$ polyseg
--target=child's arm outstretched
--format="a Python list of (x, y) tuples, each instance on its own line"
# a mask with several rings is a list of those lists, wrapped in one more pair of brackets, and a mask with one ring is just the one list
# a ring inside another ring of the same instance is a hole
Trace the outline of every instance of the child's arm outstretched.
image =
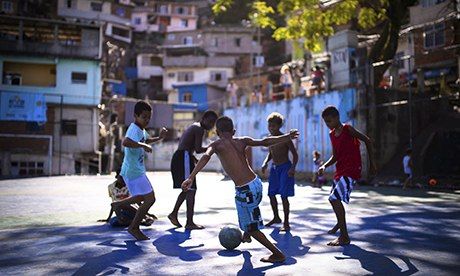
[(258, 146), (262, 146), (267, 147), (280, 143), (292, 141), (290, 140), (298, 138), (299, 134), (298, 130), (294, 129), (291, 129), (289, 133), (283, 135), (277, 136), (273, 136), (267, 137), (263, 139), (254, 139), (250, 137), (245, 137), (241, 140), (248, 146), (252, 146), (253, 147)]
[(268, 166), (268, 162), (272, 159), (271, 153), (269, 152), (263, 162), (261, 170), (262, 170), (262, 174), (265, 174), (266, 170)]
[(367, 136), (362, 133), (351, 126), (349, 128), (349, 132), (351, 136), (360, 140), (364, 142), (365, 143), (368, 154), (370, 167), (370, 173), (371, 175), (375, 174), (377, 170), (376, 169), (375, 162), (373, 156), (373, 147), (371, 139)]
[(133, 141), (133, 140), (127, 137), (125, 137), (122, 143), (122, 144), (124, 147), (133, 148), (142, 148), (147, 152), (152, 152), (152, 147), (146, 143)]
[(148, 138), (146, 141), (146, 144), (150, 144), (155, 143), (165, 138), (168, 131), (164, 126), (160, 131), (159, 136), (157, 137)]
[(329, 160), (325, 162), (325, 163), (320, 166), (317, 172), (317, 174), (321, 176), (326, 168), (336, 163), (335, 151), (333, 148), (333, 154), (329, 159)]
[(298, 155), (297, 150), (294, 145), (292, 141), (289, 141), (288, 146), (290, 151), (291, 151), (293, 158), (292, 165), (288, 172), (288, 174), (291, 178), (292, 177), (295, 175), (295, 169), (298, 162)]
[(211, 157), (214, 153), (214, 149), (213, 144), (211, 144), (203, 155), (198, 162), (188, 178), (183, 181), (182, 185), (181, 185), (183, 190), (185, 191), (189, 189), (193, 182), (193, 180), (196, 176), (205, 166), (209, 161)]

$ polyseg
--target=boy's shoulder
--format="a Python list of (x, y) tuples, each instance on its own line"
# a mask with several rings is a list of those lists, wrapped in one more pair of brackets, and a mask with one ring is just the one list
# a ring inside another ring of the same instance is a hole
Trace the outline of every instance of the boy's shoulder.
[(202, 125), (198, 122), (196, 122), (192, 123), (189, 127), (189, 128), (194, 129), (200, 129), (205, 130), (200, 126)]
[(233, 137), (232, 140), (239, 143), (247, 143), (248, 140), (253, 140), (253, 138), (248, 136), (239, 136), (237, 137)]
[(145, 129), (141, 129), (136, 123), (132, 123), (128, 126), (128, 130), (143, 132), (144, 130)]

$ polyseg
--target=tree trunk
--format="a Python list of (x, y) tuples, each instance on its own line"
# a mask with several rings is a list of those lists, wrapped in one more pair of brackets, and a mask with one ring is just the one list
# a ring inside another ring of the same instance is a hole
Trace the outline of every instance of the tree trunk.
[[(372, 48), (369, 55), (371, 62), (387, 61), (394, 58), (398, 47), (399, 34), (401, 27), (409, 12), (409, 7), (418, 2), (413, 0), (409, 1), (399, 0), (390, 0), (386, 15), (387, 15), (387, 19), (384, 25), (383, 29), (379, 38)], [(380, 66), (374, 67), (374, 85), (377, 86), (382, 79), (385, 72), (391, 64), (387, 63)]]

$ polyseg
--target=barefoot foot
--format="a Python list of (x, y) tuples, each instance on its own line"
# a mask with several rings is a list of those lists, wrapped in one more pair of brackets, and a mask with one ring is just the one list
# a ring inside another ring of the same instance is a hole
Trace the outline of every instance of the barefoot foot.
[(267, 227), (274, 225), (272, 224), (277, 224), (281, 223), (281, 219), (279, 218), (275, 218), (273, 219), (264, 226), (268, 226)]
[(326, 233), (330, 234), (334, 234), (338, 231), (339, 227), (336, 223), (336, 225)]
[(242, 241), (244, 243), (248, 243), (252, 242), (251, 236), (247, 233), (246, 232), (243, 234)]
[(172, 216), (174, 215), (170, 214), (167, 216), (171, 223), (175, 226), (179, 228), (183, 226), (179, 223), (179, 222), (177, 218), (177, 216)]
[(347, 236), (347, 238), (342, 237), (338, 237), (338, 238), (332, 241), (327, 244), (329, 246), (342, 246), (350, 244), (350, 240)]
[(289, 225), (285, 225), (283, 226), (278, 230), (281, 232), (287, 232), (291, 230), (289, 229), (291, 229)]
[(205, 228), (204, 226), (195, 224), (194, 223), (192, 224), (187, 224), (185, 225), (185, 229), (192, 230), (200, 230)]
[(282, 254), (278, 255), (279, 254), (273, 254), (269, 256), (261, 258), (260, 261), (264, 262), (275, 263), (281, 263), (285, 261), (286, 257)]
[(127, 228), (129, 229), (127, 231), (135, 238), (137, 239), (135, 240), (148, 240), (151, 239), (144, 234), (138, 229)]

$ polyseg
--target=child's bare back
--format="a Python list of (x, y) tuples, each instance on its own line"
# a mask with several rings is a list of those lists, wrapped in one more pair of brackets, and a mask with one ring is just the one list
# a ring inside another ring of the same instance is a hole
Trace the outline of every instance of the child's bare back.
[(247, 144), (244, 140), (247, 138), (233, 137), (231, 138), (222, 138), (214, 142), (213, 145), (223, 167), (226, 172), (234, 182), (236, 186), (241, 186), (246, 184), (252, 181), (256, 176), (256, 175), (250, 167), (246, 158), (245, 151)]

